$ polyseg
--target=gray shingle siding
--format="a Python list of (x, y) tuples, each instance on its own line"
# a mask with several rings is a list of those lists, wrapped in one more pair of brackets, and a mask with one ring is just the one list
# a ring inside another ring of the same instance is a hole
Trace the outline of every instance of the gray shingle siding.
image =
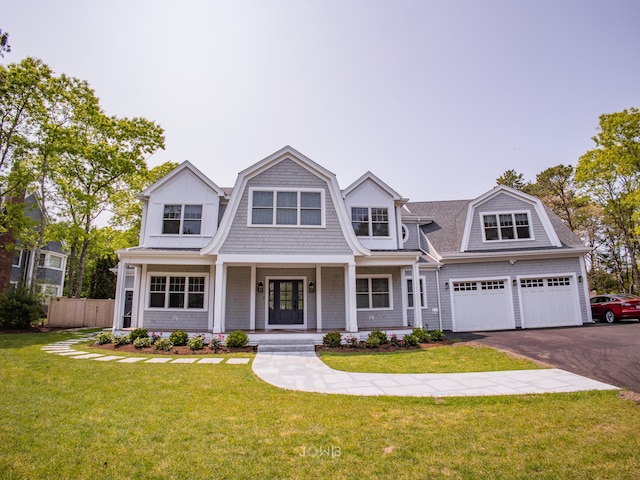
[(343, 331), (346, 325), (345, 316), (345, 301), (344, 268), (340, 267), (322, 267), (322, 278), (321, 282), (322, 296), (322, 330), (338, 330)]
[[(226, 254), (307, 254), (311, 252), (318, 254), (351, 254), (352, 252), (346, 241), (338, 220), (336, 209), (326, 182), (291, 160), (285, 159), (264, 172), (257, 175), (248, 181), (228, 234), (219, 252)], [(293, 227), (247, 227), (247, 221), (250, 187), (281, 188), (319, 188), (325, 190), (325, 213), (326, 223), (325, 228)]]
[(195, 332), (204, 332), (208, 331), (208, 316), (207, 312), (195, 312), (184, 310), (168, 310), (164, 311), (146, 310), (144, 313), (144, 328), (150, 331), (161, 332), (177, 330), (181, 330)]
[(244, 330), (250, 329), (250, 289), (254, 287), (250, 285), (251, 275), (251, 267), (230, 266), (227, 270), (226, 304), (225, 331)]
[(357, 315), (359, 330), (367, 330), (379, 328), (402, 328), (403, 324), (403, 317), (402, 310), (403, 304), (401, 280), (401, 270), (397, 267), (392, 267), (388, 268), (358, 268), (355, 274), (364, 276), (381, 274), (392, 275), (391, 281), (392, 287), (393, 310), (358, 310)]

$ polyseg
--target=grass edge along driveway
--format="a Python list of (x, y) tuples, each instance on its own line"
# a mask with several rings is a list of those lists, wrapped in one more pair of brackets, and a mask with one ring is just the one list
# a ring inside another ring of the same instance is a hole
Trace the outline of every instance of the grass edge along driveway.
[(635, 403), (621, 399), (616, 392), (604, 392), (471, 398), (446, 398), (355, 397), (284, 391), (261, 382), (247, 365), (118, 364), (66, 358), (41, 352), (40, 346), (65, 338), (70, 334), (0, 335), (0, 432), (0, 478), (159, 478), (418, 478), (633, 478), (639, 469), (640, 410)]

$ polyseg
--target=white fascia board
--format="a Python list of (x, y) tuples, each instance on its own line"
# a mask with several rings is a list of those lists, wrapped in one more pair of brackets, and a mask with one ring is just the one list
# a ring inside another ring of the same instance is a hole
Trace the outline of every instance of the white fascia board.
[(372, 255), (367, 257), (357, 258), (356, 261), (357, 266), (361, 267), (368, 266), (402, 266), (411, 265), (419, 261), (419, 259), (423, 254), (415, 252), (408, 253), (398, 252), (393, 254), (387, 253), (380, 253), (376, 252)]
[(538, 259), (561, 258), (579, 257), (591, 251), (587, 246), (583, 248), (565, 248), (565, 249), (518, 251), (512, 252), (506, 251), (502, 252), (470, 253), (450, 254), (442, 256), (439, 260), (444, 264), (459, 263), (470, 263), (512, 260), (531, 260)]
[(185, 170), (189, 170), (196, 175), (196, 177), (212, 190), (220, 197), (226, 197), (224, 191), (189, 161), (184, 161), (177, 167), (159, 180), (148, 187), (140, 194), (137, 196), (140, 198), (149, 197), (153, 191), (161, 187), (184, 172)]
[(120, 261), (130, 264), (147, 264), (152, 263), (170, 265), (206, 265), (211, 264), (211, 258), (202, 257), (197, 250), (184, 251), (174, 250), (157, 250), (151, 251), (147, 250), (126, 249), (115, 251)]
[(320, 264), (323, 265), (342, 265), (355, 263), (353, 255), (289, 255), (285, 254), (271, 255), (265, 254), (261, 255), (249, 254), (251, 255), (235, 254), (222, 254), (217, 256), (217, 262), (227, 264), (259, 265), (264, 266), (280, 266), (284, 265), (299, 266), (303, 265), (312, 266)]
[(397, 206), (402, 206), (407, 203), (408, 199), (404, 198), (396, 191), (370, 171), (368, 171), (346, 188), (342, 193), (345, 198), (347, 196), (368, 180), (372, 181), (375, 184), (382, 190), (388, 194), (396, 202), (402, 202)]

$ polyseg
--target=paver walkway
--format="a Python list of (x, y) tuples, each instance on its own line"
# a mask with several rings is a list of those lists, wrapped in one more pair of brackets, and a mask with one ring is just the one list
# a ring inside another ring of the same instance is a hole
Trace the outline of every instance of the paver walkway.
[[(94, 333), (89, 334), (81, 334), (79, 337), (57, 342), (40, 347), (42, 351), (75, 359), (88, 359), (105, 362), (132, 363), (137, 363), (139, 362), (157, 364), (161, 363), (184, 364), (221, 364), (225, 359), (221, 357), (171, 357), (155, 356), (150, 358), (146, 357), (130, 357), (93, 353), (89, 353), (72, 347), (80, 343), (86, 342), (94, 337)], [(247, 358), (234, 357), (226, 359), (225, 363), (230, 365), (237, 364), (248, 364), (251, 359)]]
[(258, 352), (252, 364), (253, 371), (266, 382), (284, 389), (322, 393), (373, 396), (387, 395), (396, 396), (436, 397), (457, 396), (478, 396), (569, 392), (593, 390), (619, 390), (616, 387), (559, 369), (547, 369), (470, 373), (438, 374), (382, 374), (345, 372), (332, 369), (322, 362), (315, 352), (282, 352), (264, 353)]

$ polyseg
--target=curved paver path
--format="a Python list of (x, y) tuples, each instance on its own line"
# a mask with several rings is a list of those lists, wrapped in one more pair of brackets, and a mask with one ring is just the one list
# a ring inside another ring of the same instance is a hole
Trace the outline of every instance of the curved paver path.
[(382, 374), (345, 372), (331, 369), (313, 352), (258, 352), (252, 364), (253, 371), (263, 380), (280, 388), (310, 392), (334, 394), (377, 396), (383, 395), (424, 397), (469, 396), (556, 393), (595, 390), (619, 390), (613, 386), (559, 369), (549, 369), (447, 374)]

